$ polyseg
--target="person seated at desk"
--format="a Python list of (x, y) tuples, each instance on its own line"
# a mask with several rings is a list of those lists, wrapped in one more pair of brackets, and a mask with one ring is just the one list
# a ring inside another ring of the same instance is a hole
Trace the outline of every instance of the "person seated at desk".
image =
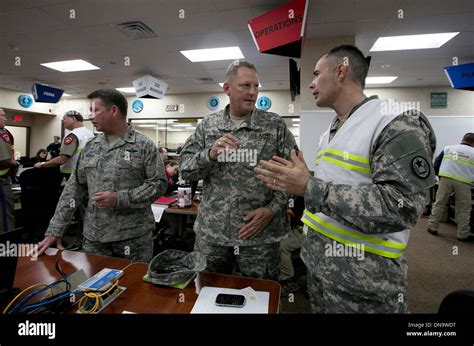
[(43, 149), (39, 149), (35, 157), (34, 157), (30, 159), (31, 164), (41, 163), (42, 162), (46, 162), (48, 153), (46, 150), (46, 149), (41, 148)]
[(178, 163), (173, 160), (169, 160), (165, 162), (165, 173), (167, 178), (168, 184), (167, 191), (166, 189), (165, 195), (169, 195), (170, 194), (178, 189), (178, 184), (177, 184), (179, 179), (178, 170)]

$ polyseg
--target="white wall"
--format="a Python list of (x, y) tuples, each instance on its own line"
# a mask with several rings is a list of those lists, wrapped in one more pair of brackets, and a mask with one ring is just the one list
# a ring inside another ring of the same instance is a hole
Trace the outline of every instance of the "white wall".
[(14, 143), (15, 159), (19, 160), (20, 157), (25, 156), (26, 156), (26, 148), (27, 132), (27, 128), (25, 127), (11, 126), (6, 126), (6, 129), (12, 134), (14, 139)]
[[(129, 106), (127, 115), (129, 119), (154, 118), (192, 118), (203, 117), (214, 112), (207, 109), (207, 101), (209, 97), (214, 96), (219, 97), (221, 102), (219, 110), (223, 109), (228, 103), (228, 97), (223, 93), (193, 93), (195, 94), (177, 95), (166, 95), (162, 100), (154, 99), (140, 99), (144, 105), (143, 110), (139, 113), (132, 112), (132, 103), (139, 98), (127, 96)], [(259, 96), (266, 96), (271, 99), (272, 105), (269, 111), (277, 113), (283, 116), (291, 116), (298, 115), (298, 111), (300, 107), (298, 96), (292, 103), (289, 91), (260, 91)], [(60, 115), (69, 110), (75, 110), (80, 112), (86, 117), (88, 116), (90, 107), (88, 99), (66, 99), (59, 102)], [(179, 105), (179, 111), (171, 112), (166, 112), (166, 105)]]
[[(388, 98), (403, 102), (419, 102), (421, 111), (428, 116), (434, 115), (453, 116), (463, 116), (470, 115), (474, 116), (474, 92), (462, 90), (453, 89), (449, 87), (421, 87), (417, 88), (372, 88), (364, 90), (367, 96), (377, 95), (381, 98)], [(430, 92), (447, 92), (447, 108), (430, 108)]]
[(57, 110), (58, 104), (43, 103), (39, 103), (35, 102), (28, 108), (24, 108), (19, 104), (18, 99), (20, 95), (27, 94), (32, 97), (31, 93), (21, 93), (4, 89), (0, 89), (0, 108), (6, 108), (28, 112), (41, 113), (46, 114), (55, 115)]

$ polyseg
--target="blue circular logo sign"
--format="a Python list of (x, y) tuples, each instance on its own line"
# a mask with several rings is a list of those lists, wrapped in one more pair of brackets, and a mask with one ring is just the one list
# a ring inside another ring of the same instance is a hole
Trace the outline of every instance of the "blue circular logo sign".
[(207, 106), (209, 110), (216, 110), (218, 109), (220, 105), (220, 101), (219, 97), (213, 96), (209, 98), (207, 102)]
[(23, 107), (26, 108), (27, 108), (31, 107), (33, 103), (33, 99), (31, 96), (27, 95), (20, 95), (18, 99), (19, 104)]
[(140, 100), (134, 100), (132, 104), (132, 108), (133, 112), (138, 113), (142, 111), (144, 106), (142, 101)]
[(258, 109), (266, 111), (266, 110), (270, 109), (271, 105), (271, 100), (267, 97), (263, 96), (258, 99), (256, 105)]

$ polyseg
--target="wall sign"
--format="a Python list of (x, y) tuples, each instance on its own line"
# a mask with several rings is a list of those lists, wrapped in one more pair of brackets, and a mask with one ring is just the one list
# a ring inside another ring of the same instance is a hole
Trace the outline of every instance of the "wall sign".
[(218, 109), (220, 105), (220, 101), (219, 97), (213, 96), (211, 96), (207, 101), (207, 107), (209, 110), (213, 110), (213, 111)]
[(28, 108), (32, 106), (33, 102), (33, 98), (31, 96), (27, 95), (23, 94), (25, 95), (20, 95), (18, 99), (19, 104), (24, 108)]
[(430, 99), (430, 107), (433, 108), (446, 108), (447, 106), (447, 92), (431, 92)]
[(52, 103), (57, 103), (61, 98), (64, 92), (64, 90), (36, 83), (35, 82), (32, 86), (32, 91), (34, 98), (35, 102)]
[(166, 105), (166, 110), (167, 112), (174, 111), (178, 111), (178, 105)]
[(274, 54), (284, 56), (299, 58), (301, 57), (303, 42), (306, 30), (306, 20), (309, 1), (305, 0), (291, 0), (291, 1), (248, 21), (248, 26), (254, 41), (260, 53)]
[(132, 108), (133, 112), (138, 113), (142, 111), (144, 107), (143, 102), (140, 100), (134, 100), (132, 104)]
[(466, 64), (449, 66), (444, 68), (446, 74), (453, 88), (457, 89), (474, 91), (474, 63), (468, 63)]
[(263, 96), (258, 99), (256, 105), (258, 109), (266, 111), (266, 110), (270, 109), (271, 105), (271, 100), (267, 97)]

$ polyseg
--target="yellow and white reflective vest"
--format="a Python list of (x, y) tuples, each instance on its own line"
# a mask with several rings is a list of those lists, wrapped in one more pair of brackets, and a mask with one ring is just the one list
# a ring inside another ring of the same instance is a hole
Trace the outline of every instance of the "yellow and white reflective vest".
[[(336, 184), (345, 184), (355, 186), (373, 185), (370, 159), (373, 147), (384, 128), (400, 114), (392, 114), (387, 111), (387, 100), (374, 99), (368, 101), (357, 109), (345, 122), (329, 142), (329, 129), (323, 135), (320, 142), (319, 150), (316, 156), (316, 164), (315, 177)], [(409, 229), (398, 232), (381, 234), (367, 234), (342, 224), (322, 213), (313, 214), (306, 209), (302, 218), (307, 233), (309, 228), (323, 235), (343, 244), (357, 246), (363, 245), (364, 251), (390, 258), (396, 258), (402, 256), (406, 247), (410, 233)]]
[(76, 165), (79, 155), (86, 143), (90, 139), (94, 136), (93, 132), (85, 127), (80, 127), (71, 131), (78, 139), (79, 143), (74, 154), (72, 156), (65, 164), (61, 165), (60, 170), (62, 173), (71, 174)]
[[(11, 148), (12, 153), (12, 157), (13, 161), (15, 159), (14, 150), (14, 137), (7, 129), (3, 128), (1, 129), (0, 130), (0, 141), (2, 141)], [(0, 177), (5, 176), (9, 172), (10, 168), (8, 168), (0, 170)]]
[(438, 175), (449, 178), (471, 185), (474, 180), (474, 148), (468, 145), (458, 144), (460, 145), (447, 146), (444, 150), (444, 154)]

